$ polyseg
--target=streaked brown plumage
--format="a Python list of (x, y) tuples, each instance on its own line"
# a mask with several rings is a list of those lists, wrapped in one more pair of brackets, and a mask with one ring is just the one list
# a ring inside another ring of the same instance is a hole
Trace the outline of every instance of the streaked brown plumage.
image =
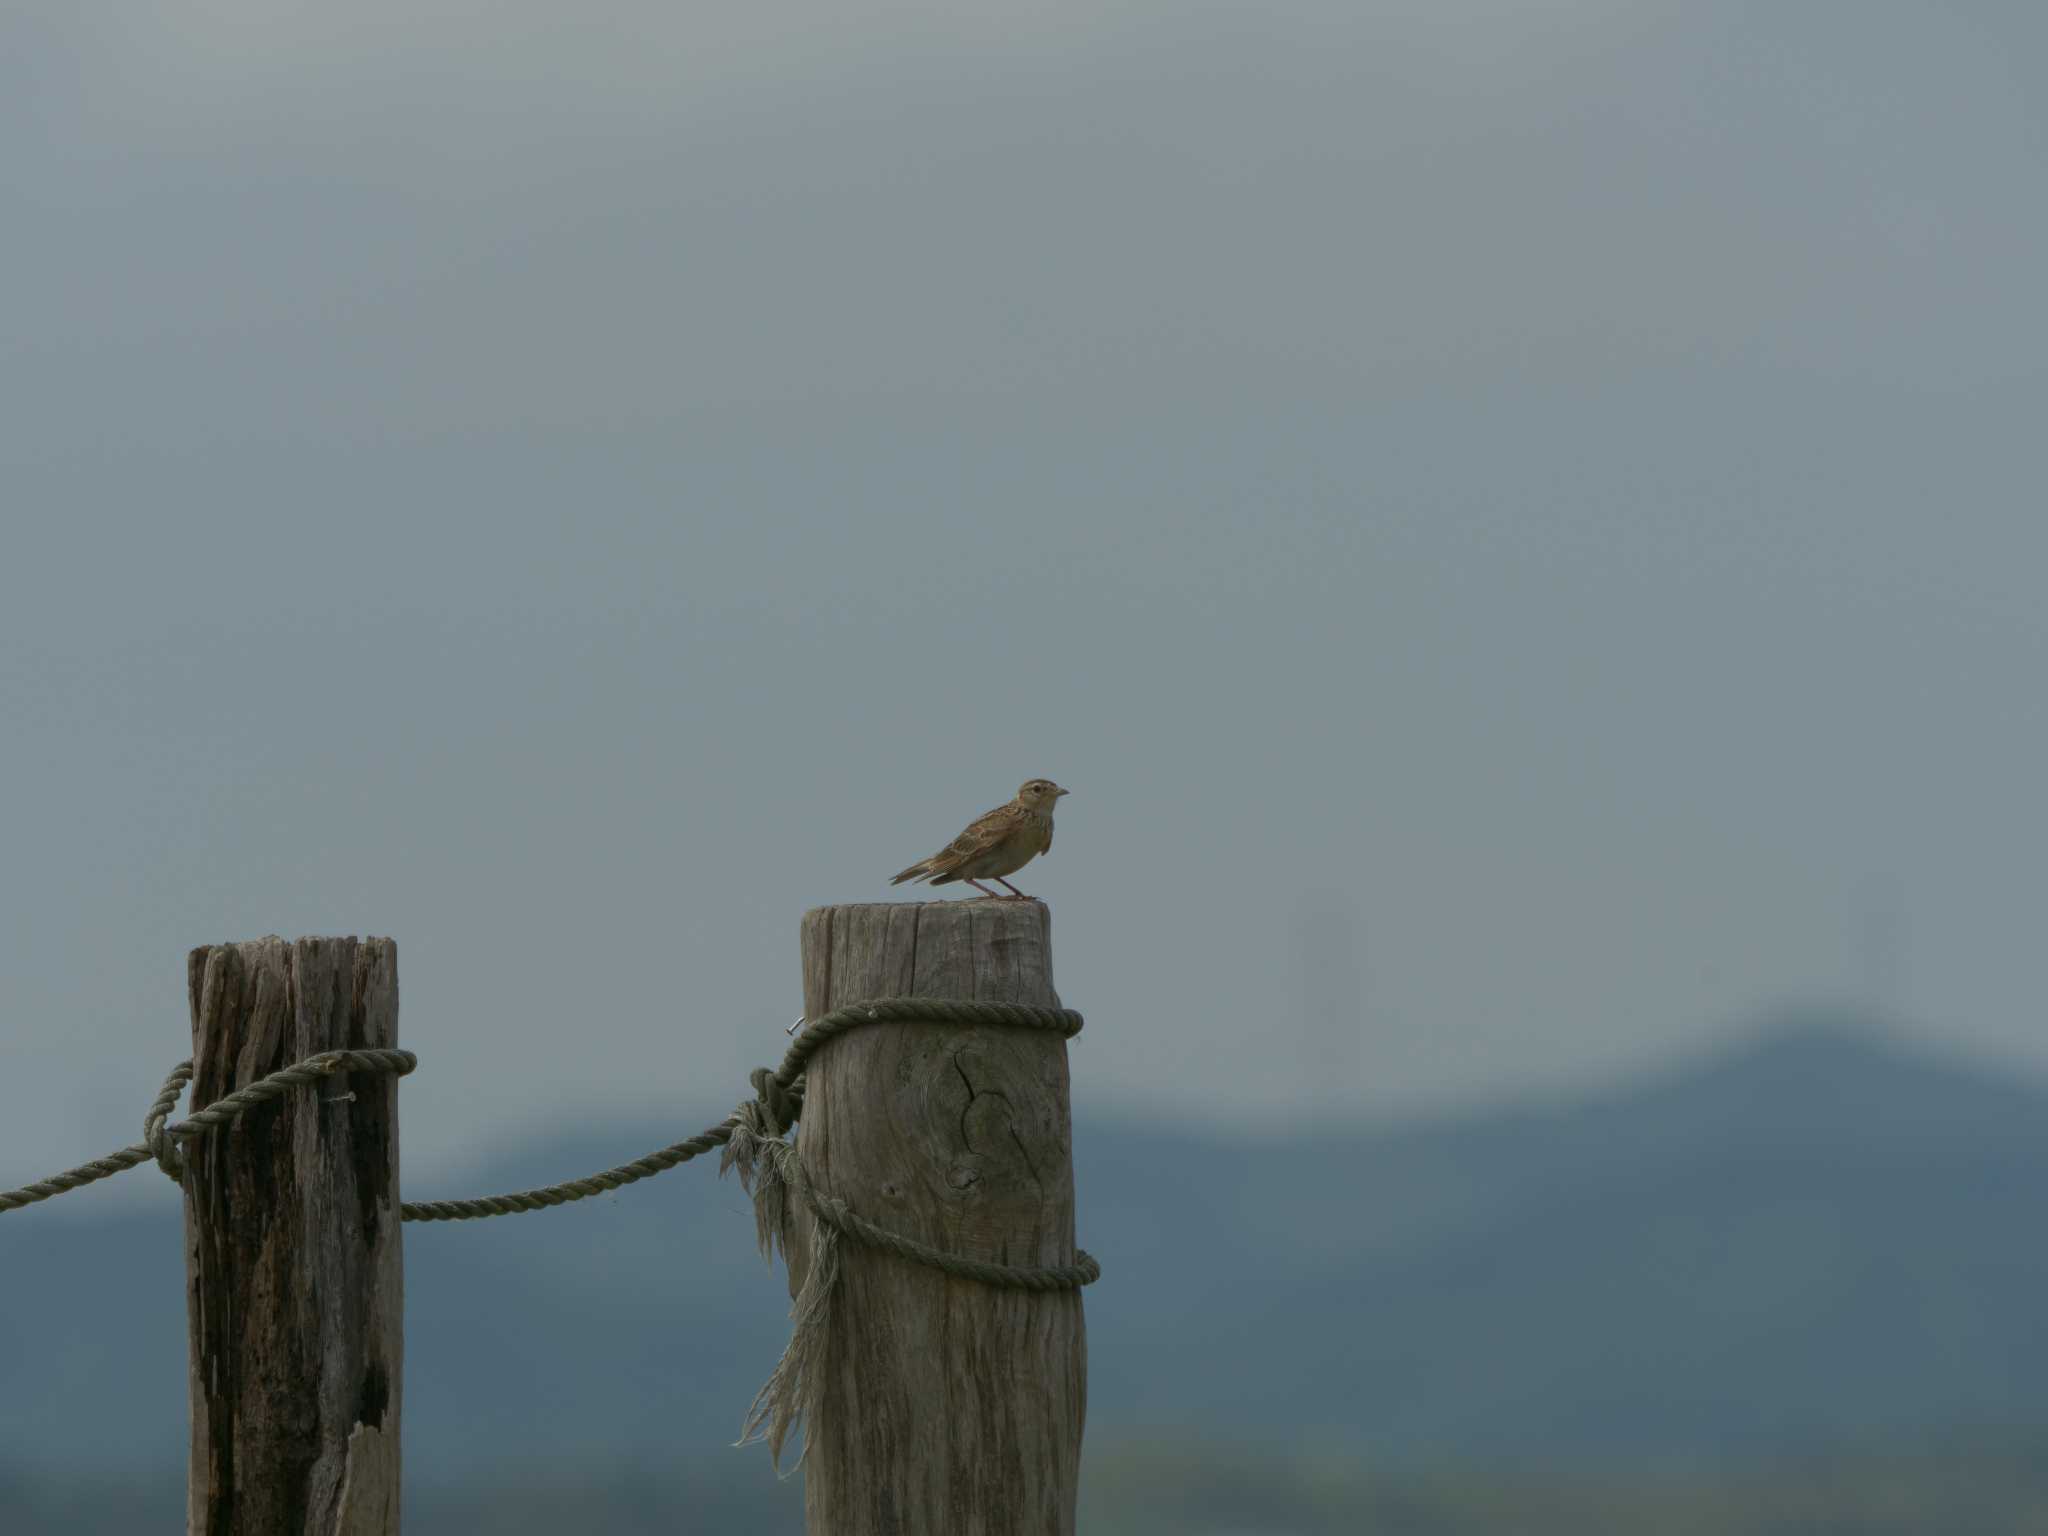
[[(1046, 779), (1027, 780), (1012, 801), (977, 818), (945, 848), (894, 876), (891, 884), (925, 879), (935, 886), (963, 880), (988, 896), (1004, 899), (1030, 899), (1003, 878), (1048, 849), (1052, 844), (1054, 804), (1069, 792)], [(994, 878), (1011, 894), (1006, 898), (979, 883), (980, 878)]]

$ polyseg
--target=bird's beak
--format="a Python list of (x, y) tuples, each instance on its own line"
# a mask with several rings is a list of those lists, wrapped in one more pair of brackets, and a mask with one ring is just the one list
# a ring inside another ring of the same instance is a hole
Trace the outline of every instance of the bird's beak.
[(1069, 790), (1061, 788), (1056, 791), (1056, 797), (1062, 797), (1069, 794)]

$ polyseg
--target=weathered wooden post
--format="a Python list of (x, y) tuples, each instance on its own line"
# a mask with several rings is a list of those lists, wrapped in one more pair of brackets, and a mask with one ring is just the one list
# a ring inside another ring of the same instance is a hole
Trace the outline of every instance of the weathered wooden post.
[[(402, 1348), (402, 1274), (395, 1076), (341, 1073), (249, 1110), (230, 1125), (184, 1143), (191, 1429), (187, 1536), (395, 1536), (399, 1529), (399, 1424)], [(198, 948), (189, 956), (195, 1111), (260, 1077), (325, 1050), (397, 1046), (396, 946), (386, 938), (271, 938)]]
[[(844, 1243), (815, 1418), (807, 1426), (805, 1509), (811, 1536), (1072, 1536), (1085, 1402), (1085, 1342), (1081, 1293), (996, 1289), (856, 1243)], [(809, 1063), (797, 1148), (810, 1183), (876, 1224), (953, 1254), (1011, 1265), (1057, 1266), (1075, 1262), (1075, 1218), (1066, 1040), (1054, 1033), (952, 1024), (888, 1023), (851, 1031), (827, 1043)], [(1053, 985), (1049, 910), (1035, 900), (842, 905), (808, 911), (801, 932), (806, 1017), (869, 998), (920, 997), (1060, 1006)], [(792, 1297), (805, 1276), (809, 1211), (789, 1215)]]

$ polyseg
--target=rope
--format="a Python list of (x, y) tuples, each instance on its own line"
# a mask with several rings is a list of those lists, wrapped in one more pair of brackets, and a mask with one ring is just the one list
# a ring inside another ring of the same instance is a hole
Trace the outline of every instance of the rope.
[[(755, 1094), (718, 1125), (625, 1165), (544, 1188), (474, 1199), (403, 1204), (402, 1219), (411, 1221), (467, 1220), (550, 1208), (621, 1187), (723, 1146), (720, 1173), (735, 1167), (754, 1201), (758, 1240), (765, 1255), (785, 1241), (789, 1194), (795, 1192), (818, 1220), (808, 1271), (792, 1312), (792, 1341), (745, 1415), (741, 1442), (765, 1438), (778, 1473), (785, 1438), (799, 1424), (813, 1423), (822, 1391), (833, 1305), (841, 1271), (840, 1242), (847, 1238), (944, 1273), (1000, 1288), (1045, 1292), (1077, 1289), (1101, 1277), (1098, 1261), (1078, 1248), (1072, 1265), (1009, 1266), (951, 1254), (875, 1224), (811, 1185), (788, 1133), (802, 1113), (806, 1065), (817, 1052), (848, 1030), (884, 1022), (962, 1023), (1078, 1034), (1084, 1021), (1078, 1012), (1010, 1004), (899, 998), (873, 1000), (832, 1011), (803, 1030), (776, 1069), (756, 1068), (749, 1076)], [(0, 1214), (106, 1178), (153, 1158), (173, 1181), (182, 1184), (187, 1165), (179, 1144), (229, 1124), (251, 1108), (339, 1072), (410, 1074), (418, 1060), (411, 1052), (381, 1049), (323, 1052), (236, 1090), (174, 1125), (167, 1122), (194, 1073), (189, 1059), (172, 1070), (145, 1117), (143, 1142), (20, 1189), (0, 1192)]]
[(738, 1119), (731, 1117), (726, 1121), (684, 1141), (656, 1151), (626, 1164), (582, 1178), (531, 1190), (468, 1199), (404, 1203), (400, 1209), (403, 1221), (460, 1221), (541, 1210), (588, 1198), (666, 1171), (727, 1142)]
[(411, 1052), (379, 1049), (324, 1052), (275, 1072), (218, 1100), (177, 1125), (164, 1124), (193, 1074), (192, 1061), (180, 1062), (167, 1077), (145, 1120), (145, 1141), (38, 1182), (0, 1193), (0, 1214), (17, 1209), (112, 1176), (154, 1158), (173, 1180), (182, 1183), (184, 1164), (177, 1145), (226, 1124), (256, 1105), (274, 1100), (290, 1090), (348, 1070), (405, 1075), (416, 1069), (417, 1059)]
[[(962, 1023), (1053, 1031), (1072, 1039), (1084, 1025), (1077, 1011), (1000, 1003), (913, 999), (879, 999), (840, 1008), (806, 1024), (777, 1069), (755, 1068), (750, 1077), (763, 1133), (777, 1137), (784, 1135), (800, 1116), (803, 1099), (803, 1074), (809, 1059), (833, 1039), (850, 1030), (881, 1022)], [(620, 1166), (582, 1178), (530, 1190), (469, 1199), (403, 1204), (401, 1217), (408, 1221), (468, 1220), (548, 1209), (603, 1193), (666, 1171), (729, 1142), (745, 1122), (739, 1110), (723, 1121), (687, 1139)]]
[(824, 1221), (869, 1246), (881, 1248), (913, 1262), (999, 1288), (1018, 1289), (1043, 1292), (1076, 1289), (1100, 1279), (1101, 1266), (1087, 1251), (1076, 1249), (1074, 1264), (1044, 1267), (1006, 1265), (974, 1260), (945, 1252), (878, 1226), (850, 1210), (844, 1200), (820, 1195), (814, 1190), (809, 1191), (811, 1208)]
[[(790, 1261), (788, 1215), (792, 1198), (805, 1204), (815, 1216), (801, 1287), (791, 1307), (791, 1340), (744, 1415), (739, 1445), (765, 1440), (779, 1477), (792, 1475), (809, 1449), (808, 1426), (815, 1422), (825, 1386), (836, 1295), (842, 1272), (841, 1244), (849, 1238), (942, 1272), (1001, 1288), (1046, 1292), (1076, 1289), (1100, 1278), (1100, 1265), (1088, 1253), (1077, 1249), (1073, 1265), (1025, 1266), (990, 1263), (946, 1252), (871, 1223), (850, 1210), (845, 1201), (820, 1192), (811, 1183), (795, 1144), (767, 1131), (758, 1101), (744, 1105), (721, 1169), (737, 1165), (741, 1182), (754, 1200), (758, 1245), (767, 1259), (779, 1248)], [(785, 1442), (802, 1425), (806, 1449), (785, 1473), (780, 1461)]]
[[(676, 1167), (745, 1133), (747, 1141), (783, 1137), (802, 1113), (805, 1065), (830, 1041), (852, 1029), (885, 1022), (962, 1023), (1050, 1031), (1071, 1039), (1084, 1027), (1077, 1011), (1000, 1003), (898, 998), (873, 1000), (841, 1008), (807, 1024), (776, 1069), (756, 1068), (750, 1077), (756, 1096), (719, 1124), (619, 1167), (541, 1188), (469, 1199), (404, 1203), (400, 1210), (405, 1221), (456, 1221), (543, 1210), (601, 1194)], [(178, 1124), (166, 1123), (194, 1072), (190, 1059), (173, 1068), (145, 1117), (143, 1142), (18, 1189), (0, 1192), (0, 1214), (109, 1178), (153, 1158), (173, 1181), (182, 1183), (185, 1163), (178, 1145), (229, 1123), (249, 1109), (342, 1071), (408, 1075), (418, 1066), (415, 1054), (401, 1049), (328, 1051), (281, 1069), (219, 1099)], [(995, 1286), (1043, 1291), (1074, 1288), (1099, 1279), (1100, 1267), (1091, 1256), (1077, 1250), (1075, 1264), (1048, 1268), (1000, 1265), (951, 1255), (876, 1225), (850, 1210), (844, 1201), (805, 1188), (811, 1208), (830, 1225), (859, 1241), (919, 1263)]]

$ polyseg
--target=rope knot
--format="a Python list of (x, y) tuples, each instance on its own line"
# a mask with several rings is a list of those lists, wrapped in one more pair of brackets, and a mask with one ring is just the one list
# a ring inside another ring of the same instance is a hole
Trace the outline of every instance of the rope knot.
[(189, 1059), (172, 1070), (149, 1109), (144, 1122), (144, 1143), (159, 1167), (173, 1182), (183, 1185), (185, 1161), (176, 1139), (170, 1132), (167, 1123), (193, 1073), (193, 1063)]
[(146, 1129), (146, 1143), (159, 1168), (175, 1183), (182, 1184), (184, 1172), (182, 1155), (174, 1139), (168, 1133), (162, 1120), (152, 1122)]
[(755, 1091), (755, 1102), (770, 1134), (778, 1138), (786, 1134), (799, 1117), (803, 1103), (801, 1091), (782, 1087), (774, 1070), (764, 1066), (755, 1068), (750, 1075), (750, 1082)]

